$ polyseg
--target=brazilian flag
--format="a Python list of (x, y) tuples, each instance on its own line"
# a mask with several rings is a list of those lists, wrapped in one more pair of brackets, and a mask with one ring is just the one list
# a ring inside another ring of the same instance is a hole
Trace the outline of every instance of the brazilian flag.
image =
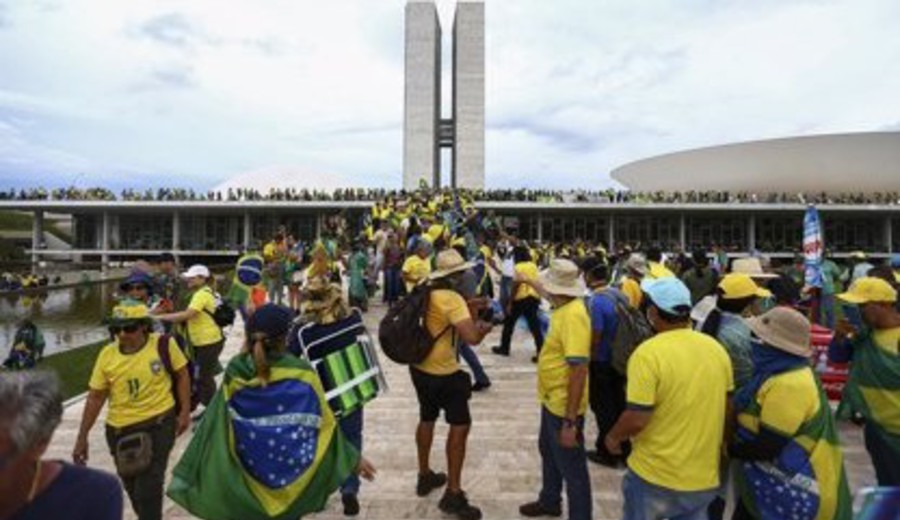
[(267, 385), (257, 378), (250, 354), (239, 354), (228, 364), (222, 386), (213, 399), (186, 451), (174, 469), (172, 481), (167, 491), (168, 496), (195, 516), (211, 520), (297, 519), (302, 515), (323, 509), (328, 497), (350, 474), (358, 463), (359, 454), (343, 436), (328, 405), (318, 376), (307, 362), (289, 354), (271, 360), (271, 376)]

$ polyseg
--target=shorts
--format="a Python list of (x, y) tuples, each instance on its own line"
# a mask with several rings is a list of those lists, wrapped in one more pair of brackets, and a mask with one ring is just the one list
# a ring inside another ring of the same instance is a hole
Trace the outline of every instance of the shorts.
[(435, 422), (443, 409), (446, 422), (451, 425), (471, 425), (471, 418), (468, 402), (471, 396), (471, 380), (468, 373), (461, 370), (449, 375), (432, 375), (410, 366), (411, 377), (415, 388), (420, 407), (420, 422)]

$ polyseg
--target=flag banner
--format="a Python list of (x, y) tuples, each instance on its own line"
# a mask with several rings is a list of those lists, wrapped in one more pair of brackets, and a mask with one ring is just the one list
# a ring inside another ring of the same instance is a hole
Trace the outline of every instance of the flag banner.
[(808, 286), (821, 288), (823, 284), (822, 271), (821, 266), (823, 261), (824, 251), (824, 243), (821, 228), (821, 222), (816, 207), (810, 204), (805, 212), (803, 223), (803, 248), (805, 264), (805, 282)]
[(359, 454), (342, 435), (324, 395), (318, 376), (306, 361), (288, 354), (273, 362), (270, 381), (265, 385), (256, 377), (251, 357), (242, 353), (229, 363), (222, 386), (206, 410), (195, 434), (181, 459), (175, 467), (167, 495), (195, 516), (210, 520), (295, 519), (324, 507), (330, 494), (348, 477), (358, 463)]

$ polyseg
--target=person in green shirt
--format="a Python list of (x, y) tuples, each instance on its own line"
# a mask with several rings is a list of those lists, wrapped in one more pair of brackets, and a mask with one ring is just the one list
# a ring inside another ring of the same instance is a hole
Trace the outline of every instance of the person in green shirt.
[(839, 284), (846, 279), (846, 272), (832, 260), (830, 254), (826, 254), (823, 260), (821, 267), (823, 285), (820, 294), (819, 313), (816, 317), (819, 324), (833, 330), (835, 326), (834, 299), (835, 294), (840, 287)]

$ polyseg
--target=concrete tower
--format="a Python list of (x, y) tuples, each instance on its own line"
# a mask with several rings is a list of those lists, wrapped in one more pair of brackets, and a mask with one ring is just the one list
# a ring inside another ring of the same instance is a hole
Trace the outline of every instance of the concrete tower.
[(453, 187), (480, 188), (484, 186), (485, 165), (484, 140), (485, 103), (484, 84), (485, 80), (484, 37), (484, 5), (482, 1), (460, 1), (456, 7), (453, 27), (452, 100), (452, 116), (448, 119), (441, 119), (441, 27), (434, 0), (408, 0), (406, 7), (405, 50), (404, 159), (403, 186), (408, 189), (417, 188), (421, 179), (433, 186), (440, 185), (440, 148), (452, 148), (452, 165), (451, 182)]

